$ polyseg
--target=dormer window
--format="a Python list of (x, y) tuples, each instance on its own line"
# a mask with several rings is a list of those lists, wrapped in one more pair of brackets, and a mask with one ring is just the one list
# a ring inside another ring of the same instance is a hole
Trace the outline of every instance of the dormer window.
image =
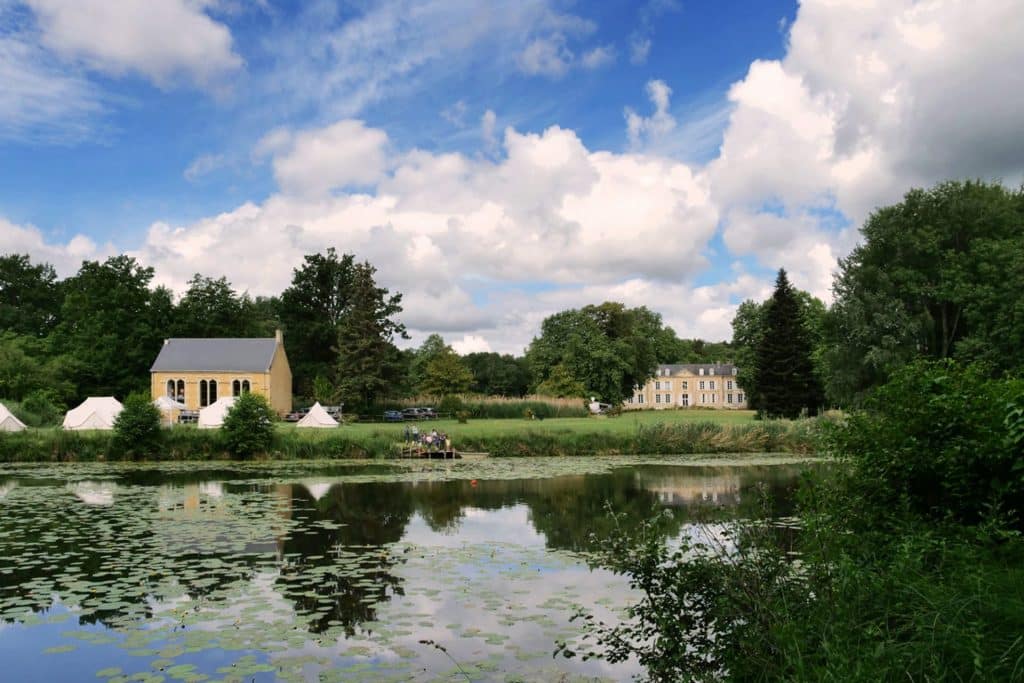
[(733, 375), (737, 375), (738, 373), (738, 369), (734, 366), (732, 369), (732, 373)]
[(715, 374), (715, 370), (714, 368), (710, 368), (709, 370), (709, 374), (713, 376)]
[(703, 376), (704, 374), (704, 368), (699, 368), (699, 375)]

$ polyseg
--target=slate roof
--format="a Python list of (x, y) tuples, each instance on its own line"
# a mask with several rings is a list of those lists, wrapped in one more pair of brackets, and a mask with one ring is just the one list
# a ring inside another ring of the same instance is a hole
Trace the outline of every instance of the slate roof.
[(709, 370), (714, 369), (714, 376), (727, 375), (734, 375), (733, 371), (736, 366), (732, 364), (721, 364), (708, 363), (704, 364), (660, 364), (657, 369), (659, 372), (667, 369), (672, 374), (687, 371), (695, 375), (700, 375), (699, 370), (703, 368), (705, 375), (709, 375)]
[(151, 372), (268, 372), (275, 353), (277, 342), (275, 338), (173, 338), (166, 340), (151, 368)]

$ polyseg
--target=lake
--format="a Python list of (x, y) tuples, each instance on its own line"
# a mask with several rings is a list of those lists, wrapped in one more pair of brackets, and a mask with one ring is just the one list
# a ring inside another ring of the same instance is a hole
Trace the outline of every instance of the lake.
[(769, 495), (770, 515), (785, 518), (792, 513), (792, 493), (801, 465), (760, 459), (761, 464), (685, 464), (674, 458), (606, 457), (602, 458), (491, 459), (478, 462), (174, 463), (151, 465), (0, 465), (0, 679), (15, 681), (203, 681), (468, 680), (525, 681), (626, 680), (638, 672), (637, 665), (552, 658), (556, 643), (579, 633), (570, 618), (580, 604), (606, 620), (615, 620), (632, 598), (626, 579), (587, 563), (609, 525), (607, 504), (632, 525), (668, 508), (674, 516), (665, 540), (714, 527), (693, 525), (696, 518), (722, 519), (760, 514), (763, 490)]

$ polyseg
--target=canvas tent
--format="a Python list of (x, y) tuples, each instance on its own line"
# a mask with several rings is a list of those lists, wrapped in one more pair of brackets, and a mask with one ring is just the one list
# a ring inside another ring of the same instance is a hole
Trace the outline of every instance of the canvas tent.
[(162, 420), (165, 424), (172, 425), (176, 423), (181, 411), (185, 410), (186, 406), (167, 396), (161, 396), (152, 402), (160, 410)]
[(199, 411), (198, 428), (220, 428), (227, 413), (233, 405), (235, 401), (235, 397), (225, 397), (219, 399), (215, 402)]
[(82, 404), (68, 412), (64, 419), (62, 427), (67, 430), (108, 430), (113, 429), (115, 419), (123, 408), (122, 404), (113, 397), (89, 397)]
[(5, 431), (10, 432), (21, 431), (26, 428), (25, 424), (12, 414), (7, 407), (0, 403), (0, 431)]
[(296, 423), (296, 427), (307, 428), (334, 428), (339, 426), (339, 423), (330, 415), (326, 411), (317, 401), (305, 416)]

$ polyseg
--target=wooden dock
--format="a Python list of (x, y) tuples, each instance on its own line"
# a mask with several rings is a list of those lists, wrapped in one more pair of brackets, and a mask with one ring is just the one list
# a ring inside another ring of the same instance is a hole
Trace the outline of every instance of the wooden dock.
[(477, 452), (469, 453), (461, 453), (455, 450), (435, 450), (419, 447), (402, 446), (399, 450), (398, 458), (409, 459), (427, 459), (450, 460), (456, 459), (477, 460), (489, 457), (488, 453)]

